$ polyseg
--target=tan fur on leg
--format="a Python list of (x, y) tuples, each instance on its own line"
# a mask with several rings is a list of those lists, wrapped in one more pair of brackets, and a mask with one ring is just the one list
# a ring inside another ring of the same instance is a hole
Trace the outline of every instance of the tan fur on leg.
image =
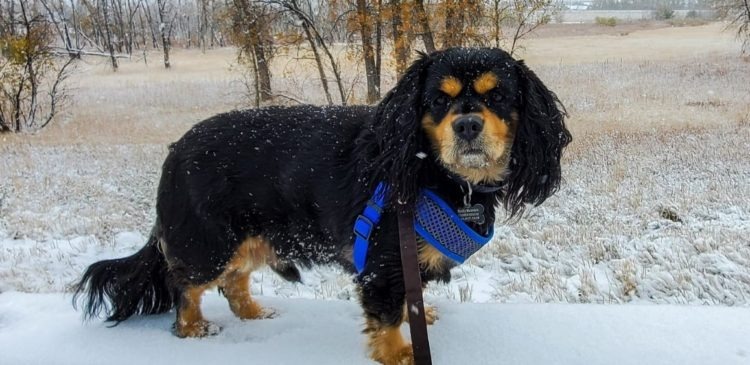
[(217, 326), (209, 322), (204, 319), (200, 308), (201, 302), (201, 297), (206, 288), (205, 286), (195, 286), (185, 290), (182, 294), (175, 324), (175, 334), (179, 337), (202, 337), (217, 334), (221, 329)]
[(235, 315), (242, 319), (258, 319), (270, 317), (271, 312), (266, 312), (259, 304), (252, 300), (249, 289), (249, 278), (248, 274), (237, 272), (226, 278), (224, 289), (224, 293), (228, 300), (230, 308)]
[(275, 254), (268, 243), (261, 237), (250, 237), (244, 241), (237, 249), (227, 266), (224, 272), (217, 281), (222, 288), (225, 295), (229, 302), (230, 308), (235, 315), (242, 319), (253, 319), (270, 318), (276, 313), (272, 310), (265, 310), (258, 304), (252, 300), (249, 283), (251, 270), (255, 270), (270, 262), (274, 262), (276, 258)]
[[(424, 305), (425, 315), (425, 320), (427, 325), (433, 325), (439, 318), (437, 309), (433, 306)], [(405, 322), (409, 323), (409, 318), (407, 310), (407, 306), (405, 303), (404, 308), (404, 318)]]
[(371, 358), (385, 365), (410, 365), (414, 364), (413, 350), (411, 344), (404, 340), (400, 330), (400, 325), (394, 326), (382, 326), (377, 320), (367, 319), (367, 327), (365, 331), (369, 335), (368, 344), (371, 351)]

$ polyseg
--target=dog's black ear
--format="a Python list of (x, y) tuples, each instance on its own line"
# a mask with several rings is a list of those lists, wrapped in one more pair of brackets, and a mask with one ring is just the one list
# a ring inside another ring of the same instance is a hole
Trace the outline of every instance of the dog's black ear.
[(540, 205), (559, 188), (561, 177), (560, 161), (563, 148), (571, 142), (572, 138), (564, 123), (566, 112), (556, 95), (545, 86), (539, 79), (522, 61), (518, 61), (517, 68), (520, 76), (519, 89), (519, 119), (511, 155), (510, 172), (505, 181), (505, 190), (501, 200), (511, 217), (522, 214), (526, 204)]
[(380, 182), (387, 182), (391, 188), (389, 197), (396, 197), (402, 201), (415, 201), (418, 193), (419, 183), (419, 172), (422, 165), (422, 159), (417, 155), (426, 150), (426, 140), (423, 133), (419, 133), (423, 112), (422, 98), (427, 70), (435, 54), (430, 55), (420, 54), (420, 58), (413, 63), (394, 87), (377, 106), (374, 119), (371, 123), (370, 128), (377, 147), (371, 151), (372, 161), (368, 173), (368, 184), (372, 188)]

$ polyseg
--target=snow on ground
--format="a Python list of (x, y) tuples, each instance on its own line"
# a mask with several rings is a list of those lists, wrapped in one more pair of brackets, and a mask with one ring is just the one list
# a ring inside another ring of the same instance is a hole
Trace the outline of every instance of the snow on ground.
[[(139, 363), (220, 364), (237, 363), (260, 364), (368, 364), (359, 308), (352, 301), (260, 298), (260, 303), (278, 310), (279, 316), (274, 319), (244, 322), (232, 316), (224, 299), (214, 292), (205, 296), (204, 314), (224, 329), (214, 337), (199, 339), (179, 339), (169, 333), (174, 314), (135, 318), (112, 328), (98, 322), (83, 325), (79, 315), (70, 307), (69, 298), (60, 294), (26, 294), (13, 292), (0, 295), (0, 364), (134, 364)], [(429, 330), (434, 364), (701, 364), (747, 364), (750, 360), (750, 312), (746, 308), (680, 306), (520, 304), (463, 304), (441, 301), (438, 305), (441, 317)]]

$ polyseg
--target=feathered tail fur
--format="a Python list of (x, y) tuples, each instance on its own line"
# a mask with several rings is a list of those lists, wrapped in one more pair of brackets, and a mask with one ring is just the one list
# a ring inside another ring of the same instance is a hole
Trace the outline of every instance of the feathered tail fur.
[(100, 316), (103, 311), (106, 316), (107, 321), (121, 322), (136, 314), (154, 314), (166, 312), (175, 305), (175, 294), (168, 283), (166, 260), (158, 248), (158, 238), (153, 234), (144, 247), (136, 253), (128, 257), (117, 259), (99, 261), (89, 266), (76, 286), (72, 304), (77, 308), (80, 301), (84, 314), (87, 319)]

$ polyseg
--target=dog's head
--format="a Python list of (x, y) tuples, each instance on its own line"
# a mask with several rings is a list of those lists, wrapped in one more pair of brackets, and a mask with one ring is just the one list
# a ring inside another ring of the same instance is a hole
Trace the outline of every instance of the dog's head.
[[(423, 55), (406, 72), (395, 88), (390, 91), (379, 105), (374, 127), (380, 140), (380, 166), (389, 169), (389, 182), (397, 187), (402, 199), (414, 199), (419, 188), (415, 173), (427, 163), (435, 162), (451, 173), (475, 184), (503, 184), (502, 201), (511, 215), (522, 212), (525, 203), (540, 204), (556, 190), (560, 181), (560, 161), (562, 150), (572, 139), (564, 124), (564, 112), (557, 98), (522, 61), (517, 61), (500, 49), (480, 48), (476, 49), (454, 48), (427, 55)], [(420, 161), (421, 152), (427, 154), (427, 158)]]

